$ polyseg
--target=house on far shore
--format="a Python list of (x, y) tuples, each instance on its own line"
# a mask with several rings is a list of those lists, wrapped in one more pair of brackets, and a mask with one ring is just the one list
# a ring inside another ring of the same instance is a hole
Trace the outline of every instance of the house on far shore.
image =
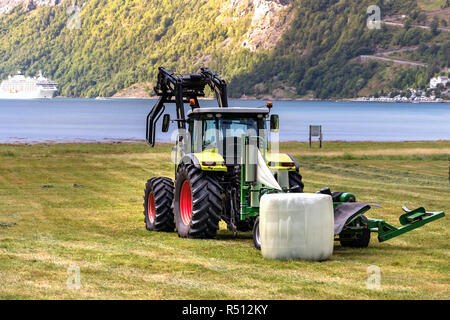
[(440, 84), (441, 84), (445, 87), (447, 83), (449, 80), (449, 78), (445, 76), (439, 76), (430, 79), (430, 88), (434, 89), (435, 88)]

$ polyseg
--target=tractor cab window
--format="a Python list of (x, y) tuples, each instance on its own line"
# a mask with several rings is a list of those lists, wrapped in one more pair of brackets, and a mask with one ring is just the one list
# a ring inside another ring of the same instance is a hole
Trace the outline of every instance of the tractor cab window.
[(258, 127), (263, 129), (262, 120), (259, 126), (257, 118), (238, 118), (236, 119), (224, 118), (219, 120), (220, 144), (220, 152), (224, 158), (226, 164), (231, 165), (239, 164), (241, 161), (242, 136), (258, 136)]
[(219, 122), (219, 126), (221, 138), (225, 137), (225, 139), (230, 138), (236, 137), (240, 139), (244, 135), (249, 135), (253, 136), (257, 135), (258, 131), (257, 120), (250, 118), (245, 119), (221, 119)]
[(203, 132), (202, 137), (203, 135), (202, 144), (202, 150), (211, 149), (217, 148), (217, 131), (216, 122), (215, 118), (210, 120), (204, 120), (203, 123)]
[(228, 141), (232, 143), (235, 138), (239, 140), (241, 139), (242, 135), (250, 135), (254, 136), (258, 134), (258, 123), (256, 119), (249, 118), (241, 119), (214, 118), (203, 121), (202, 140), (202, 150), (217, 148), (217, 141), (225, 142)]
[(195, 152), (200, 152), (206, 150), (217, 149), (221, 154), (228, 153), (227, 149), (234, 146), (235, 152), (233, 153), (240, 153), (240, 141), (243, 135), (247, 135), (256, 136), (262, 133), (265, 140), (265, 122), (263, 118), (219, 118), (215, 117), (210, 119), (201, 119), (191, 120), (190, 125), (190, 132), (192, 139), (192, 150)]

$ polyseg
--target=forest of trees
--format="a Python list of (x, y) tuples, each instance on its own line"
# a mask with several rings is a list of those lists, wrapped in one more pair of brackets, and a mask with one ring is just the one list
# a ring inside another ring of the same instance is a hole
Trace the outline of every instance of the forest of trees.
[[(351, 59), (361, 55), (371, 54), (378, 48), (390, 48), (422, 44), (417, 52), (421, 60), (429, 64), (429, 68), (415, 68), (400, 72), (392, 81), (392, 88), (405, 88), (416, 84), (420, 87), (427, 83), (431, 76), (442, 68), (450, 66), (450, 43), (448, 39), (441, 44), (434, 44), (429, 47), (425, 44), (437, 40), (438, 36), (427, 30), (419, 28), (388, 28), (384, 26), (379, 30), (369, 30), (366, 26), (367, 15), (365, 10), (372, 1), (333, 1), (319, 0), (312, 2), (298, 2), (296, 8), (296, 17), (290, 30), (285, 34), (283, 39), (272, 53), (265, 56), (264, 60), (250, 72), (233, 78), (232, 94), (237, 96), (244, 91), (248, 94), (261, 94), (265, 92), (254, 92), (262, 87), (269, 92), (279, 85), (279, 81), (265, 80), (266, 87), (259, 86), (252, 90), (252, 86), (266, 79), (283, 80), (284, 85), (296, 87), (298, 95), (303, 95), (312, 90), (316, 98), (355, 97), (371, 78), (385, 66), (373, 61), (362, 64)], [(390, 15), (418, 10), (414, 1), (378, 1), (377, 4), (386, 15)], [(302, 49), (307, 53), (302, 55), (297, 54)]]
[(422, 86), (437, 69), (450, 66), (449, 43), (442, 34), (414, 27), (367, 29), (367, 6), (377, 4), (385, 15), (409, 12), (420, 12), (415, 0), (300, 0), (294, 1), (292, 10), (294, 15), (290, 26), (274, 49), (252, 51), (241, 46), (251, 22), (251, 11), (236, 18), (234, 9), (223, 5), (223, 1), (192, 0), (153, 1), (137, 0), (79, 0), (81, 29), (67, 29), (68, 11), (71, 1), (65, 1), (54, 7), (40, 7), (26, 14), (20, 5), (8, 14), (0, 16), (0, 76), (5, 77), (19, 69), (34, 75), (39, 70), (60, 84), (60, 95), (89, 97), (109, 96), (136, 83), (155, 81), (158, 66), (162, 65), (180, 73), (195, 72), (201, 66), (206, 66), (222, 75), (229, 83), (229, 92), (232, 97), (239, 97), (244, 94), (257, 96), (268, 94), (281, 86), (295, 88), (295, 95), (313, 94), (317, 98), (354, 97), (384, 65), (376, 62), (361, 63), (353, 60), (356, 56), (373, 53), (377, 49), (421, 44), (414, 54), (415, 59), (429, 63), (429, 69), (419, 68), (400, 72), (392, 81), (392, 88), (402, 88), (414, 84)]

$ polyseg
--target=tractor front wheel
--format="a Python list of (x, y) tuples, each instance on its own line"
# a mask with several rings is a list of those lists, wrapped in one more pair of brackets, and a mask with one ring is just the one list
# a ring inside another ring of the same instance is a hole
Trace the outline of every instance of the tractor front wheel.
[(197, 168), (191, 164), (180, 164), (176, 177), (175, 186), (174, 209), (174, 213), (177, 232), (180, 237), (197, 238), (214, 238), (219, 227), (218, 224), (221, 217), (222, 209), (222, 188), (215, 177)]
[(162, 177), (156, 177), (147, 181), (144, 193), (144, 212), (146, 227), (147, 230), (152, 231), (158, 231), (173, 232), (175, 226), (173, 213), (171, 209), (171, 205), (173, 201), (174, 193), (174, 188), (172, 180), (170, 178)]
[(256, 249), (261, 250), (260, 230), (259, 227), (259, 217), (257, 217), (254, 223), (253, 230), (253, 239), (254, 245)]

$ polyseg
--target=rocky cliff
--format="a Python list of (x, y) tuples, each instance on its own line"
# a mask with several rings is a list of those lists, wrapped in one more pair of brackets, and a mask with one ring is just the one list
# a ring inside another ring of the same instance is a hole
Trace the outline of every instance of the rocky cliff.
[(60, 0), (0, 0), (0, 14), (2, 14), (7, 13), (13, 9), (18, 6), (23, 6), (25, 12), (27, 12), (36, 8), (40, 6), (54, 6), (58, 4)]
[(253, 0), (247, 1), (231, 0), (228, 5), (228, 7), (233, 8), (237, 17), (249, 14), (251, 15), (251, 24), (241, 45), (253, 51), (259, 49), (268, 49), (273, 48), (280, 39), (284, 32), (289, 26), (293, 11), (288, 11), (292, 6), (293, 0)]

